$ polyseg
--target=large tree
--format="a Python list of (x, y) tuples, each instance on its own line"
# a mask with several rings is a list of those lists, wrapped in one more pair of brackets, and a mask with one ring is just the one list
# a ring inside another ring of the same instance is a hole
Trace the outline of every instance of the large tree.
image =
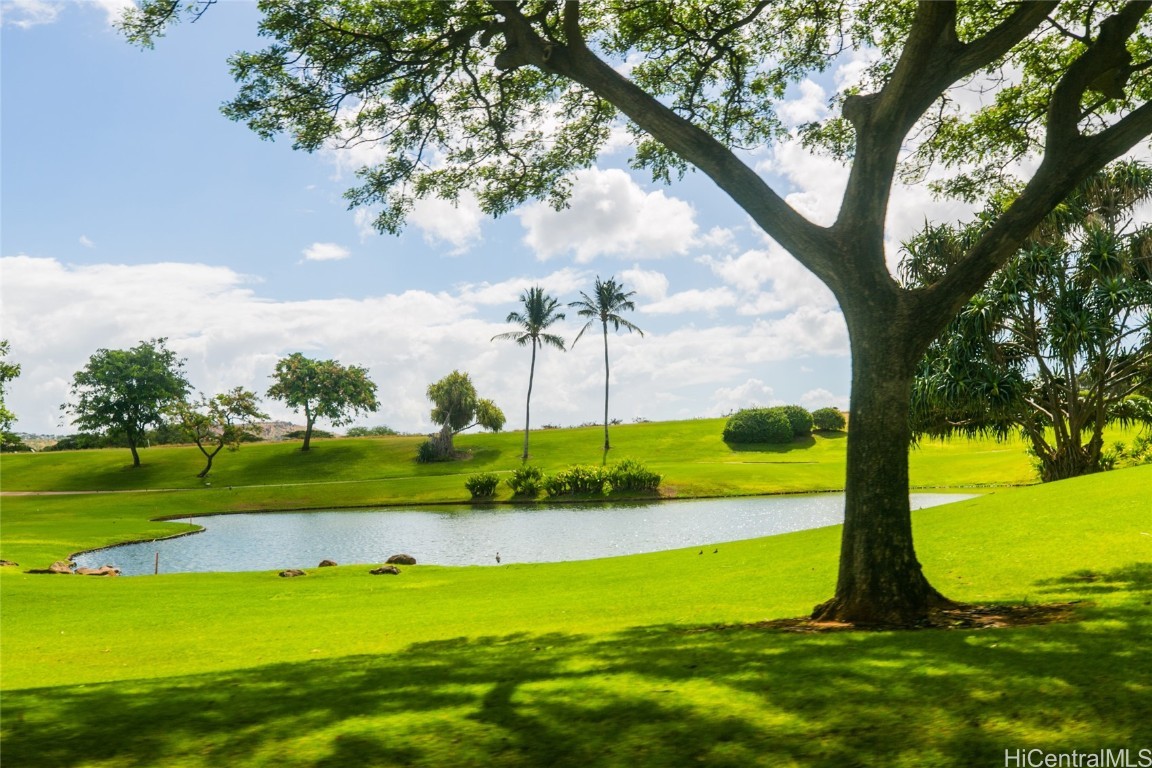
[(517, 330), (495, 335), (493, 339), (511, 340), (521, 346), (531, 346), (530, 373), (526, 398), (525, 425), (522, 461), (527, 461), (529, 454), (530, 405), (534, 378), (534, 370), (537, 348), (547, 345), (564, 351), (565, 343), (564, 338), (546, 331), (550, 326), (565, 319), (565, 315), (556, 311), (560, 301), (546, 293), (541, 286), (533, 286), (521, 294), (520, 299), (524, 311), (511, 311), (505, 320), (518, 326)]
[(128, 350), (99, 349), (92, 355), (84, 368), (74, 374), (70, 402), (60, 406), (81, 430), (108, 434), (124, 440), (131, 451), (134, 468), (141, 465), (138, 448), (143, 441), (148, 427), (160, 423), (168, 407), (183, 400), (190, 386), (183, 373), (184, 361), (167, 348), (165, 338), (147, 340)]
[(635, 310), (635, 305), (631, 298), (636, 291), (625, 291), (623, 285), (616, 283), (614, 277), (603, 281), (596, 275), (592, 296), (581, 290), (581, 300), (569, 303), (570, 307), (577, 309), (577, 314), (588, 319), (571, 344), (574, 346), (582, 335), (597, 321), (601, 323), (603, 332), (605, 373), (604, 420), (604, 451), (610, 450), (609, 433), (609, 378), (608, 323), (612, 324), (614, 330), (618, 332), (622, 327), (630, 332), (634, 331), (643, 336), (643, 330), (622, 317), (620, 313)]
[(196, 475), (202, 479), (211, 472), (214, 459), (226, 446), (233, 450), (237, 450), (242, 439), (259, 431), (256, 422), (268, 419), (268, 415), (258, 408), (259, 398), (257, 394), (242, 387), (236, 387), (226, 392), (207, 398), (202, 395), (194, 402), (182, 401), (173, 405), (169, 411), (181, 431), (193, 440), (206, 459), (206, 467)]
[[(795, 3), (688, 1), (360, 2), (352, 0), (265, 0), (260, 28), (272, 42), (264, 50), (237, 54), (230, 60), (241, 89), (224, 111), (268, 139), (284, 132), (303, 150), (376, 141), (387, 159), (360, 172), (361, 185), (348, 194), (353, 204), (379, 205), (378, 227), (396, 232), (417, 198), (432, 195), (453, 199), (472, 189), (486, 213), (502, 214), (535, 197), (562, 206), (572, 187), (572, 171), (591, 166), (622, 116), (634, 138), (634, 163), (667, 182), (691, 165), (708, 176), (764, 230), (829, 287), (841, 305), (851, 338), (852, 390), (843, 535), (837, 593), (814, 612), (817, 617), (876, 623), (915, 623), (945, 600), (925, 578), (913, 546), (908, 492), (909, 401), (915, 367), (932, 340), (1078, 182), (1126, 152), (1152, 132), (1150, 40), (1147, 2), (924, 2), (807, 0)], [(1020, 192), (939, 281), (913, 290), (899, 285), (886, 265), (885, 229), (892, 184), (945, 168), (940, 190), (976, 198), (1014, 169), (1027, 178)], [(760, 176), (745, 149), (791, 136), (775, 111), (789, 84), (830, 66), (847, 50), (872, 50), (860, 80), (847, 79), (833, 100), (840, 114), (800, 131), (802, 141), (828, 150), (851, 166), (836, 220), (827, 226), (806, 219)], [(203, 0), (148, 0), (124, 22), (131, 40), (148, 46), (170, 21), (206, 10)], [(967, 85), (987, 98), (959, 98)]]
[[(912, 427), (917, 434), (943, 438), (958, 435), (1022, 433), (1037, 460), (1043, 481), (1059, 480), (1101, 470), (1105, 426), (1140, 417), (1129, 401), (1152, 371), (1152, 226), (1132, 226), (1132, 208), (1152, 196), (1152, 166), (1123, 161), (1087, 178), (1042, 223), (1023, 246), (963, 308), (921, 360), (913, 390)], [(907, 243), (901, 270), (910, 285), (933, 283), (983, 230), (979, 221), (968, 226), (933, 225)]]
[(0, 434), (8, 432), (16, 416), (6, 407), (5, 394), (8, 382), (18, 377), (21, 371), (21, 366), (17, 363), (10, 362), (7, 358), (10, 350), (10, 342), (4, 338), (0, 343)]
[(267, 397), (282, 401), (292, 408), (303, 412), (306, 423), (305, 435), (301, 451), (308, 451), (316, 418), (324, 418), (337, 426), (350, 423), (361, 412), (375, 412), (380, 407), (376, 397), (376, 385), (370, 380), (366, 369), (356, 366), (345, 366), (334, 360), (314, 360), (297, 352), (277, 362), (273, 376), (274, 382), (267, 391)]
[(454, 455), (453, 436), (476, 425), (494, 432), (499, 432), (505, 424), (505, 417), (502, 411), (492, 400), (480, 398), (468, 374), (454, 371), (428, 387), (427, 395), (434, 405), (430, 416), (434, 423), (441, 425), (441, 429), (433, 441), (440, 458), (450, 458)]

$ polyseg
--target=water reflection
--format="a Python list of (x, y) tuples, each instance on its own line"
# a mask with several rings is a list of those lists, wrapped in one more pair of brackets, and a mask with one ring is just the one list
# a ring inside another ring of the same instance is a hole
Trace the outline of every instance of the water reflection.
[[(74, 559), (84, 567), (113, 563), (127, 575), (152, 574), (157, 551), (162, 573), (265, 570), (314, 567), (325, 557), (341, 564), (382, 562), (390, 555), (403, 552), (414, 556), (419, 563), (449, 565), (496, 565), (495, 554), (500, 552), (503, 563), (579, 560), (722, 543), (842, 523), (843, 494), (824, 494), (621, 504), (577, 504), (478, 508), (468, 507), (242, 514), (197, 518), (205, 532), (163, 541), (132, 544), (81, 555)], [(971, 498), (971, 494), (912, 494), (913, 509)]]

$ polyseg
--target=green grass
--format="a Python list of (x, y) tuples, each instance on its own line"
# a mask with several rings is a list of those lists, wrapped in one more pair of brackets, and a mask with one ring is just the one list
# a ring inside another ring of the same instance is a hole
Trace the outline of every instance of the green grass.
[[(685, 550), (575, 563), (458, 568), (411, 566), (398, 577), (370, 576), (363, 565), (316, 570), (303, 579), (280, 579), (273, 573), (191, 574), (113, 579), (37, 576), (0, 568), (3, 716), (0, 760), (12, 766), (333, 766), (356, 765), (487, 766), (1003, 765), (1004, 749), (1087, 750), (1152, 747), (1152, 514), (1148, 506), (1152, 466), (1040, 486), (996, 489), (977, 499), (915, 513), (919, 557), (931, 581), (954, 599), (985, 602), (1082, 601), (1076, 623), (1002, 630), (787, 634), (757, 629), (754, 621), (806, 613), (834, 589), (839, 527), (722, 545), (716, 554)], [(415, 466), (402, 479), (371, 479), (349, 468), (339, 483), (155, 493), (3, 498), (2, 547), (41, 557), (143, 532), (153, 511), (300, 502), (381, 494), (463, 495), (462, 476)], [(685, 422), (645, 436), (668, 444), (652, 451), (679, 488), (742, 493), (757, 477), (773, 488), (831, 477), (842, 442), (828, 440), (786, 453), (720, 451), (706, 442), (700, 422)], [(988, 484), (1007, 482), (1018, 457), (998, 452), (1006, 446), (964, 443), (923, 448), (912, 460), (925, 485), (974, 475)], [(300, 457), (269, 446), (248, 446), (220, 465), (251, 481), (262, 450), (286, 463)], [(558, 465), (568, 434), (533, 435), (534, 452)], [(388, 440), (320, 442), (316, 453), (345, 443), (374, 456), (392, 449)], [(515, 438), (485, 446), (514, 463)], [(164, 468), (160, 448), (144, 454), (151, 467)], [(74, 469), (89, 482), (100, 473), (80, 463)], [(658, 424), (619, 430), (621, 454), (631, 432)], [(35, 473), (20, 465), (21, 482), (35, 483)], [(5, 490), (14, 464), (3, 458)]]

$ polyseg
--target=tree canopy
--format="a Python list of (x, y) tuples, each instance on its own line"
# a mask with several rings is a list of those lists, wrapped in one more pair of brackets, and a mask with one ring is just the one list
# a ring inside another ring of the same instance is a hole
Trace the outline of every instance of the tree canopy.
[(375, 394), (377, 386), (370, 380), (366, 369), (355, 366), (345, 366), (334, 360), (313, 360), (297, 352), (277, 362), (273, 376), (274, 382), (267, 391), (267, 396), (284, 402), (289, 406), (304, 413), (306, 424), (304, 440), (301, 450), (308, 451), (316, 418), (324, 418), (337, 426), (350, 423), (359, 413), (374, 412), (380, 407)]
[[(692, 166), (707, 175), (758, 225), (828, 286), (843, 309), (852, 348), (852, 387), (844, 531), (836, 595), (816, 611), (817, 617), (867, 623), (914, 623), (948, 600), (929, 584), (914, 553), (908, 495), (909, 406), (914, 371), (928, 344), (1076, 185), (1152, 133), (1152, 35), (1146, 2), (924, 2), (808, 0), (800, 3), (697, 2), (359, 2), (355, 0), (265, 0), (259, 29), (270, 45), (230, 59), (239, 91), (223, 110), (267, 139), (285, 133), (300, 150), (374, 143), (387, 160), (361, 170), (349, 200), (377, 211), (377, 227), (396, 232), (417, 198), (474, 193), (484, 211), (498, 215), (537, 197), (561, 207), (572, 190), (572, 172), (590, 166), (621, 124), (633, 139), (633, 164), (668, 182)], [(937, 190), (975, 200), (1021, 176), (1017, 194), (945, 273), (928, 285), (905, 289), (890, 274), (884, 250), (888, 203), (895, 181), (926, 179), (933, 171)], [(809, 221), (760, 175), (747, 150), (783, 140), (799, 140), (851, 165), (837, 218), (828, 226)], [(846, 53), (867, 51), (861, 75), (841, 82), (831, 100), (839, 113), (791, 133), (776, 110), (790, 85), (832, 66)], [(206, 11), (208, 0), (145, 0), (122, 24), (131, 41), (149, 46), (170, 22)]]
[(451, 457), (454, 451), (453, 436), (476, 425), (494, 432), (499, 432), (507, 421), (502, 411), (492, 400), (479, 398), (469, 375), (456, 370), (431, 385), (427, 388), (427, 396), (433, 403), (431, 418), (434, 423), (441, 425), (441, 429), (435, 441), (437, 454), (441, 458)]
[(259, 398), (257, 394), (242, 387), (236, 387), (227, 392), (218, 394), (209, 399), (201, 395), (196, 402), (182, 401), (173, 405), (169, 410), (183, 432), (194, 441), (206, 458), (206, 466), (197, 476), (203, 478), (211, 472), (214, 459), (225, 446), (236, 451), (245, 435), (253, 435), (258, 431), (255, 422), (268, 419), (269, 415), (259, 410)]
[(149, 426), (160, 423), (168, 407), (183, 400), (191, 387), (183, 372), (184, 361), (167, 348), (165, 338), (156, 338), (126, 350), (100, 349), (90, 357), (85, 367), (74, 374), (70, 394), (72, 400), (61, 407), (81, 430), (109, 434), (125, 440), (131, 452), (134, 467), (140, 466), (139, 447)]
[(18, 363), (11, 362), (7, 359), (10, 349), (9, 340), (3, 339), (0, 343), (0, 433), (7, 433), (15, 419), (15, 415), (7, 408), (5, 400), (5, 393), (8, 383), (20, 375), (21, 367)]
[[(1047, 217), (1020, 250), (964, 308), (929, 349), (919, 367), (912, 400), (913, 428), (918, 434), (934, 436), (1023, 433), (1047, 482), (1100, 470), (1105, 426), (1114, 421), (1139, 420), (1140, 411), (1126, 404), (1152, 371), (1152, 226), (1132, 226), (1132, 208), (1152, 197), (1152, 166), (1123, 161), (1087, 178)], [(965, 227), (931, 226), (907, 244), (901, 271), (913, 285), (932, 281), (981, 232), (981, 221)]]

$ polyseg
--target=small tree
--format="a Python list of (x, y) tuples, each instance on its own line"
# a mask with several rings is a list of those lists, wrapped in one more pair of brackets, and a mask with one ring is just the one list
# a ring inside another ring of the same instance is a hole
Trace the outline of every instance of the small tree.
[(170, 413), (179, 425), (182, 431), (194, 441), (207, 460), (206, 466), (197, 476), (203, 478), (210, 473), (214, 459), (226, 445), (231, 450), (238, 450), (243, 437), (257, 432), (255, 422), (268, 419), (268, 415), (258, 409), (259, 396), (241, 387), (237, 387), (207, 400), (202, 394), (197, 403), (181, 402), (171, 406)]
[(114, 434), (123, 437), (132, 454), (134, 467), (140, 466), (138, 448), (149, 426), (160, 422), (164, 413), (171, 405), (184, 400), (190, 386), (183, 373), (184, 361), (167, 349), (165, 337), (143, 342), (128, 350), (100, 349), (90, 357), (88, 364), (74, 375), (70, 392), (72, 401), (61, 406), (62, 410), (71, 415), (74, 423), (83, 430)]
[(506, 339), (514, 341), (521, 346), (531, 345), (532, 352), (526, 405), (525, 428), (522, 461), (528, 461), (530, 418), (530, 407), (537, 347), (548, 345), (565, 351), (565, 340), (558, 335), (547, 333), (546, 329), (554, 323), (564, 320), (565, 314), (556, 312), (559, 304), (558, 300), (544, 292), (543, 287), (535, 286), (521, 294), (520, 298), (525, 312), (512, 311), (505, 320), (519, 326), (518, 330), (496, 335), (492, 339)]
[(8, 434), (17, 417), (6, 407), (5, 391), (7, 383), (18, 377), (22, 369), (19, 364), (6, 361), (9, 351), (9, 341), (0, 339), (0, 442), (7, 451), (9, 446), (22, 446), (20, 440)]
[(356, 366), (344, 366), (334, 360), (313, 360), (297, 352), (278, 361), (273, 375), (274, 383), (267, 391), (268, 397), (285, 402), (289, 406), (304, 413), (306, 426), (302, 451), (308, 451), (316, 418), (324, 417), (336, 426), (348, 424), (361, 412), (374, 412), (380, 407), (375, 394), (377, 387), (368, 377), (367, 370)]
[(431, 414), (432, 421), (442, 426), (440, 432), (431, 439), (437, 459), (449, 458), (454, 455), (453, 436), (476, 425), (494, 432), (499, 432), (505, 424), (505, 416), (492, 400), (479, 398), (468, 374), (454, 371), (431, 385), (427, 388), (427, 396), (434, 404)]
[[(1036, 456), (1044, 482), (1100, 471), (1106, 424), (1111, 422), (1144, 421), (1128, 402), (1152, 368), (1152, 226), (1130, 227), (1132, 208), (1152, 196), (1152, 167), (1137, 162), (1117, 163), (1088, 178), (1039, 226), (1023, 247), (961, 311), (921, 361), (913, 389), (912, 426), (917, 434), (935, 436), (1021, 433)], [(963, 228), (932, 226), (907, 244), (902, 268), (907, 280), (915, 285), (933, 281), (984, 227), (982, 222)]]
[(622, 285), (616, 283), (614, 277), (602, 282), (598, 275), (595, 280), (593, 296), (581, 291), (581, 300), (569, 303), (569, 306), (577, 309), (577, 314), (589, 319), (573, 341), (573, 346), (585, 332), (599, 319), (602, 325), (604, 344), (605, 382), (604, 415), (604, 451), (610, 450), (608, 426), (609, 384), (608, 323), (612, 324), (614, 330), (618, 332), (622, 327), (629, 332), (635, 331), (643, 337), (643, 330), (620, 316), (621, 312), (634, 310), (635, 306), (631, 298), (636, 291), (625, 291)]

